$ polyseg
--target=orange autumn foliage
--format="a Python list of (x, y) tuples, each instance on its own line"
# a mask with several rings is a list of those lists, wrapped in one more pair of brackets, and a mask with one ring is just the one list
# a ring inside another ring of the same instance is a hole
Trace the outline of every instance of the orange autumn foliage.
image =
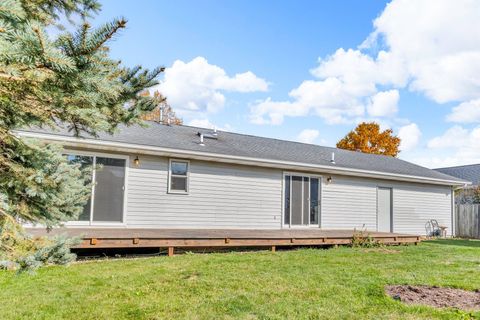
[[(160, 122), (164, 124), (171, 124), (180, 125), (184, 122), (182, 119), (177, 117), (171, 106), (167, 103), (167, 99), (156, 90), (153, 95), (157, 105), (153, 110), (140, 116), (141, 120)], [(147, 96), (151, 94), (147, 91), (140, 94)]]
[(378, 123), (372, 122), (368, 123), (364, 122), (358, 125), (355, 129), (351, 131), (342, 139), (336, 144), (337, 148), (374, 154), (385, 155), (395, 157), (397, 156), (399, 152), (400, 138), (394, 135), (391, 129), (381, 131)]

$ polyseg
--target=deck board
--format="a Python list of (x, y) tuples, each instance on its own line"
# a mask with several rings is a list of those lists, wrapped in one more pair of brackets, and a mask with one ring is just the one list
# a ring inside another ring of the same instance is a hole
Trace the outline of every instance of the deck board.
[[(43, 228), (28, 228), (27, 230), (33, 237), (44, 236), (51, 236), (63, 234), (72, 237), (80, 237), (84, 240), (77, 248), (115, 248), (138, 247), (226, 247), (259, 246), (325, 245), (350, 244), (355, 230), (294, 229), (273, 230), (269, 229), (151, 229), (123, 228), (87, 228), (71, 227), (69, 228), (55, 228), (48, 232)], [(382, 243), (389, 244), (416, 243), (420, 241), (420, 237), (416, 235), (381, 232), (372, 232), (368, 231), (365, 233)]]

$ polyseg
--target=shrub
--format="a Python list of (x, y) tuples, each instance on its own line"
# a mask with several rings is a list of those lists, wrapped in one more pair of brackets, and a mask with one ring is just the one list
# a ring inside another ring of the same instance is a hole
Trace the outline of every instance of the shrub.
[(364, 225), (361, 230), (357, 231), (355, 227), (353, 234), (351, 243), (352, 247), (356, 247), (369, 248), (376, 247), (380, 246), (380, 243), (373, 238), (367, 231), (365, 227)]
[(34, 238), (28, 235), (22, 227), (12, 217), (0, 212), (0, 269), (23, 271), (34, 271), (38, 268), (45, 265), (53, 265), (57, 264), (64, 265), (68, 264), (76, 259), (76, 255), (70, 252), (70, 247), (78, 243), (80, 239), (74, 238), (67, 238), (62, 236), (51, 238), (44, 237), (40, 238)]

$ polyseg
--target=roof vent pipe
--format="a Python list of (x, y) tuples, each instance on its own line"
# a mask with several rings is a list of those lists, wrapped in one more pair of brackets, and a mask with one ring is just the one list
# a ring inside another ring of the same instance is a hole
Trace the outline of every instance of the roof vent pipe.
[(204, 146), (205, 145), (204, 142), (204, 136), (201, 132), (200, 136), (200, 140), (199, 145)]
[(214, 128), (213, 135), (216, 136), (218, 135), (216, 125)]
[(331, 158), (330, 163), (335, 164), (335, 154), (333, 151), (331, 154)]

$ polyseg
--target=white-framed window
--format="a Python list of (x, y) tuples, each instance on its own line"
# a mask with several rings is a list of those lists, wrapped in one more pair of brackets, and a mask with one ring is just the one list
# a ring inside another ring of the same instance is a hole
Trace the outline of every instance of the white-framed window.
[(189, 174), (190, 164), (188, 160), (170, 159), (169, 164), (168, 192), (173, 193), (188, 194), (189, 190)]

